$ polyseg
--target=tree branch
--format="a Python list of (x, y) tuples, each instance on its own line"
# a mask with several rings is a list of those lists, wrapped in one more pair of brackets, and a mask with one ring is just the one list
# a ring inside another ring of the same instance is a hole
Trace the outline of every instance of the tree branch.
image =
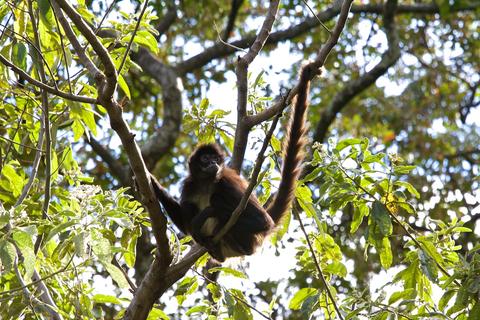
[(157, 161), (173, 146), (180, 132), (180, 128), (182, 119), (182, 99), (181, 92), (178, 86), (177, 76), (174, 70), (164, 64), (147, 50), (141, 47), (137, 53), (132, 53), (132, 59), (141, 66), (145, 72), (159, 83), (162, 88), (162, 98), (164, 110), (164, 115), (161, 127), (157, 129), (155, 134), (147, 140), (141, 149), (144, 157), (147, 163), (148, 167), (152, 168)]
[[(249, 35), (244, 38), (232, 41), (228, 47), (222, 43), (218, 43), (206, 49), (202, 52), (178, 64), (175, 68), (180, 76), (193, 71), (204, 66), (214, 60), (230, 55), (237, 50), (233, 47), (246, 48), (255, 40), (255, 35)], [(294, 38), (304, 34), (314, 28), (320, 26), (320, 22), (325, 22), (331, 20), (340, 13), (340, 7), (331, 7), (317, 14), (318, 20), (315, 16), (307, 18), (302, 22), (292, 27), (272, 33), (266, 43), (273, 44)], [(434, 3), (426, 4), (399, 5), (396, 14), (436, 14), (440, 13), (439, 7)], [(352, 5), (351, 12), (357, 14), (365, 13), (372, 14), (382, 14), (384, 9), (382, 4), (364, 4), (360, 5)], [(455, 11), (473, 11), (480, 7), (480, 3), (476, 2), (451, 9)]]
[(127, 186), (131, 185), (131, 181), (130, 172), (119, 160), (114, 157), (110, 150), (105, 147), (100, 143), (92, 137), (88, 138), (90, 139), (86, 139), (87, 143), (91, 146), (92, 150), (101, 158), (103, 162), (105, 162), (110, 170), (110, 172), (118, 178), (120, 182), (123, 186)]
[(159, 203), (153, 192), (147, 168), (143, 159), (139, 148), (134, 139), (135, 135), (131, 131), (128, 125), (123, 118), (121, 105), (115, 100), (113, 96), (117, 83), (117, 74), (112, 60), (107, 51), (96, 37), (89, 25), (85, 23), (79, 14), (64, 0), (55, 0), (84, 36), (97, 54), (105, 69), (105, 74), (99, 73), (93, 75), (100, 87), (98, 98), (99, 103), (106, 109), (109, 116), (111, 128), (118, 134), (129, 160), (132, 170), (135, 175), (140, 192), (144, 197), (143, 202), (148, 210), (152, 226), (152, 230), (155, 237), (158, 251), (161, 258), (161, 267), (166, 270), (172, 259), (168, 239), (166, 234), (167, 226), (166, 217), (162, 214)]
[[(88, 42), (102, 63), (105, 69), (105, 75), (98, 73), (91, 74), (99, 84), (101, 84), (99, 89), (103, 91), (99, 96), (108, 97), (112, 97), (116, 89), (117, 81), (117, 73), (113, 62), (107, 50), (99, 40), (91, 28), (83, 19), (79, 13), (65, 0), (55, 0), (61, 8), (72, 21)], [(105, 83), (101, 82), (105, 81)]]
[(223, 41), (227, 41), (228, 39), (231, 35), (233, 31), (238, 13), (244, 1), (245, 0), (232, 0), (232, 3), (230, 12), (228, 18), (227, 24), (224, 30), (222, 38)]
[(177, 8), (174, 0), (170, 0), (167, 4), (168, 11), (167, 12), (163, 18), (158, 24), (155, 29), (159, 32), (158, 38), (159, 38), (164, 34), (167, 32), (170, 27), (175, 21), (177, 18)]
[(94, 104), (98, 104), (97, 100), (93, 98), (85, 96), (81, 96), (61, 91), (44, 83), (33, 78), (27, 73), (25, 72), (10, 61), (1, 54), (0, 55), (0, 62), (11, 69), (14, 72), (31, 84), (50, 93), (66, 99), (68, 100), (89, 103)]
[(279, 0), (271, 0), (269, 8), (265, 19), (256, 39), (246, 54), (238, 59), (236, 68), (237, 82), (237, 94), (238, 98), (237, 103), (237, 125), (235, 133), (235, 138), (234, 147), (231, 164), (232, 169), (239, 171), (241, 168), (248, 139), (250, 128), (246, 122), (247, 118), (246, 112), (247, 106), (248, 82), (247, 76), (248, 74), (248, 68), (263, 47), (269, 35), (277, 14), (278, 12)]
[(313, 137), (315, 141), (323, 142), (326, 138), (327, 133), (330, 126), (343, 108), (347, 106), (350, 101), (361, 92), (373, 84), (381, 76), (387, 72), (390, 67), (394, 65), (400, 56), (400, 52), (398, 34), (394, 19), (396, 4), (392, 4), (391, 0), (387, 2), (384, 9), (384, 23), (385, 31), (387, 36), (388, 48), (382, 55), (381, 61), (371, 70), (358, 78), (347, 83), (344, 87), (333, 99), (329, 106), (323, 111)]

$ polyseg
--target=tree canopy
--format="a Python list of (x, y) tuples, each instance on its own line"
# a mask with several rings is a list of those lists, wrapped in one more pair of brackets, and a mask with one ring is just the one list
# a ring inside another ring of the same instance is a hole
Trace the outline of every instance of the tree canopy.
[[(464, 0), (412, 1), (312, 1), (176, 0), (170, 1), (0, 0), (0, 319), (469, 319), (480, 319), (480, 129), (480, 2)], [(189, 154), (199, 143), (218, 142), (229, 155), (229, 165), (248, 178), (262, 204), (276, 192), (288, 114), (296, 95), (299, 69), (308, 63), (322, 72), (311, 81), (307, 157), (290, 212), (258, 254), (213, 268), (207, 251), (181, 232), (168, 219), (150, 187), (149, 171), (174, 195), (178, 195)]]

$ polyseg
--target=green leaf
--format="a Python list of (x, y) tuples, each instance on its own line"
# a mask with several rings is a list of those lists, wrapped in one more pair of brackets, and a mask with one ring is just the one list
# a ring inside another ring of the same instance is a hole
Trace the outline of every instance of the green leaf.
[(94, 113), (90, 106), (83, 104), (81, 110), (80, 114), (83, 122), (87, 127), (93, 134), (95, 137), (97, 134), (97, 129), (95, 120)]
[[(154, 53), (158, 53), (158, 45), (156, 40), (154, 36), (149, 32), (145, 30), (139, 30), (141, 31), (137, 31), (136, 36), (135, 34), (134, 42), (143, 46), (147, 47), (150, 51)], [(125, 40), (130, 41), (130, 35), (126, 36), (128, 37), (124, 37)]]
[(109, 303), (116, 304), (120, 305), (121, 303), (120, 299), (117, 298), (117, 297), (110, 295), (101, 294), (97, 294), (93, 296), (93, 301), (96, 303), (104, 303), (102, 304)]
[(440, 299), (438, 305), (438, 307), (440, 311), (444, 311), (445, 308), (453, 296), (455, 295), (456, 291), (454, 290), (447, 290)]
[(19, 175), (17, 173), (16, 169), (9, 163), (5, 165), (4, 165), (1, 171), (1, 174), (7, 179), (9, 183), (14, 197), (18, 197), (21, 193), (24, 185), (24, 179)]
[(48, 27), (52, 27), (54, 24), (54, 19), (52, 9), (50, 5), (50, 1), (48, 0), (38, 0), (38, 5), (40, 13), (40, 18), (43, 24), (44, 24)]
[(125, 277), (123, 273), (119, 268), (114, 265), (110, 263), (102, 262), (102, 264), (105, 268), (114, 281), (115, 281), (120, 288), (125, 289), (130, 288), (129, 284)]
[(472, 229), (465, 227), (455, 227), (451, 230), (454, 232), (461, 233), (467, 233), (472, 232)]
[(118, 83), (120, 87), (127, 97), (131, 100), (131, 94), (128, 86), (125, 80), (122, 75), (118, 75)]
[(422, 243), (423, 246), (422, 251), (435, 260), (437, 263), (441, 264), (445, 263), (443, 258), (438, 252), (435, 245), (430, 241), (420, 236), (417, 240)]
[(160, 309), (156, 308), (152, 308), (147, 318), (147, 320), (159, 320), (157, 319), (166, 320), (170, 320), (170, 317), (164, 313), (165, 312)]
[(365, 202), (359, 202), (355, 207), (354, 213), (350, 228), (350, 233), (353, 233), (357, 231), (363, 220), (363, 218), (369, 214), (369, 209)]
[(409, 172), (417, 167), (415, 166), (397, 166), (395, 167), (394, 168), (394, 173), (397, 175), (401, 175), (411, 173)]
[(177, 288), (174, 293), (178, 303), (181, 305), (185, 300), (187, 296), (194, 292), (198, 287), (197, 277), (184, 277), (180, 283), (178, 284)]
[(24, 43), (22, 42), (17, 42), (13, 47), (13, 52), (12, 59), (15, 65), (23, 70), (26, 70), (27, 66), (27, 49)]
[(16, 256), (16, 251), (15, 246), (11, 243), (1, 238), (0, 243), (0, 260), (3, 267), (2, 273), (6, 273), (8, 272), (13, 268), (13, 264), (17, 255)]
[(392, 234), (393, 228), (390, 216), (384, 204), (377, 200), (373, 203), (372, 212), (372, 216), (382, 235), (386, 237)]
[(133, 268), (135, 263), (136, 257), (136, 247), (137, 241), (139, 234), (137, 233), (133, 235), (128, 245), (128, 251), (124, 253), (124, 255), (125, 261), (128, 267)]
[(416, 290), (413, 288), (408, 288), (403, 291), (395, 292), (390, 296), (388, 304), (390, 305), (401, 299), (404, 300), (410, 299), (414, 299), (416, 295)]
[(420, 193), (409, 183), (405, 181), (397, 181), (393, 184), (396, 185), (403, 187), (407, 189), (409, 193), (416, 197), (418, 200), (420, 197)]
[(23, 263), (25, 270), (25, 278), (30, 278), (33, 274), (36, 258), (34, 251), (34, 247), (33, 243), (32, 236), (33, 235), (21, 230), (17, 230), (13, 233), (12, 237), (20, 250), (22, 254), (23, 258)]
[(76, 220), (72, 220), (62, 223), (55, 227), (49, 232), (47, 238), (46, 236), (46, 241), (50, 240), (53, 237), (57, 234), (63, 231), (64, 231), (72, 226), (74, 226), (76, 225), (78, 221)]
[(206, 314), (209, 310), (209, 306), (205, 305), (196, 305), (187, 310), (185, 314), (188, 316), (193, 315), (191, 314), (199, 313)]
[(237, 302), (234, 307), (233, 314), (233, 319), (238, 320), (252, 320), (253, 318), (250, 308), (243, 303), (239, 302)]
[(79, 140), (83, 135), (85, 131), (85, 129), (82, 123), (78, 118), (74, 118), (72, 126), (72, 130), (74, 134), (74, 142), (78, 142)]
[(385, 155), (384, 153), (377, 153), (379, 154), (365, 156), (362, 162), (365, 163), (382, 163), (383, 165), (382, 159), (384, 159)]
[(328, 273), (337, 275), (341, 277), (345, 278), (347, 274), (347, 269), (345, 265), (339, 261), (334, 261), (326, 266), (323, 271), (327, 272)]
[(428, 278), (429, 280), (433, 282), (437, 282), (438, 274), (438, 269), (435, 263), (431, 257), (422, 249), (421, 251), (420, 249), (418, 256), (419, 256), (420, 264), (421, 268), (423, 272)]
[(299, 310), (301, 307), (304, 301), (309, 297), (316, 295), (319, 291), (315, 288), (302, 288), (294, 295), (289, 304), (289, 308), (293, 310)]
[(480, 320), (480, 302), (478, 301), (477, 301), (470, 311), (469, 315), (468, 320)]
[(222, 140), (229, 151), (233, 151), (234, 143), (234, 142), (233, 138), (224, 131), (223, 130), (219, 130), (219, 132), (218, 132)]
[(381, 265), (386, 269), (387, 269), (391, 266), (393, 259), (390, 242), (388, 238), (386, 237), (382, 239), (382, 244), (380, 247), (376, 247), (379, 252)]
[(340, 151), (351, 145), (356, 145), (362, 143), (362, 139), (356, 138), (351, 138), (340, 141), (336, 146), (335, 149), (338, 151)]
[(94, 230), (91, 236), (93, 241), (92, 246), (93, 252), (102, 263), (110, 264), (111, 259), (112, 261), (113, 254), (111, 248), (110, 242), (106, 239), (96, 230)]
[(221, 272), (226, 275), (230, 275), (235, 277), (237, 278), (248, 279), (248, 278), (243, 272), (226, 267), (216, 267), (208, 270), (209, 273)]

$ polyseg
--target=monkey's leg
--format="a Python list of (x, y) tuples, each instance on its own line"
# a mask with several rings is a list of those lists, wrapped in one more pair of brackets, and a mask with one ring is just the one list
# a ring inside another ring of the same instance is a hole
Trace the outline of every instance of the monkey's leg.
[(220, 262), (225, 261), (225, 257), (222, 251), (221, 245), (213, 243), (213, 239), (219, 227), (223, 225), (214, 211), (213, 207), (207, 207), (193, 218), (191, 223), (192, 229), (192, 236), (196, 242), (205, 247), (212, 257)]

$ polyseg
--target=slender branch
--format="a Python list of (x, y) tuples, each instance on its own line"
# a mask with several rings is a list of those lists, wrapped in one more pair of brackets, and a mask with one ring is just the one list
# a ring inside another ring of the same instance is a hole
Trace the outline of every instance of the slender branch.
[(98, 39), (90, 27), (83, 19), (77, 11), (64, 0), (55, 0), (61, 8), (84, 36), (97, 54), (105, 69), (105, 75), (98, 73), (92, 74), (96, 79), (99, 86), (99, 90), (98, 101), (108, 112), (111, 127), (118, 134), (127, 155), (141, 193), (145, 198), (143, 204), (147, 207), (152, 225), (152, 230), (156, 240), (158, 252), (161, 258), (161, 267), (166, 269), (172, 260), (168, 239), (166, 235), (167, 223), (165, 216), (163, 215), (158, 202), (152, 190), (147, 168), (141, 155), (140, 150), (134, 139), (135, 135), (131, 131), (122, 114), (123, 112), (121, 105), (115, 100), (113, 96), (117, 83), (117, 74), (112, 60), (108, 52)]
[(113, 62), (107, 50), (99, 40), (88, 24), (83, 19), (79, 13), (65, 0), (55, 0), (52, 2), (57, 2), (60, 7), (71, 20), (86, 39), (93, 49), (102, 63), (105, 69), (105, 79), (98, 73), (94, 73), (92, 74), (98, 82), (107, 81), (103, 84), (98, 88), (102, 90), (101, 96), (106, 97), (112, 97), (116, 89), (117, 81), (117, 73)]
[(133, 32), (129, 42), (126, 49), (120, 65), (118, 69), (118, 74), (121, 74), (124, 64), (130, 52), (131, 46), (135, 37), (137, 33), (143, 16), (148, 5), (149, 0), (145, 0), (145, 2), (141, 12), (138, 18)]
[(344, 319), (342, 313), (341, 313), (335, 298), (330, 288), (330, 286), (326, 279), (322, 269), (318, 260), (316, 256), (315, 251), (313, 247), (307, 232), (305, 228), (302, 220), (297, 210), (293, 207), (292, 211), (295, 216), (299, 222), (302, 231), (304, 235), (315, 265), (319, 274), (321, 280), (324, 286), (328, 296), (332, 302), (335, 309), (338, 317), (342, 320)]
[(268, 11), (262, 26), (254, 42), (247, 53), (238, 59), (236, 68), (237, 82), (237, 94), (238, 98), (237, 103), (237, 127), (235, 133), (235, 141), (231, 164), (232, 169), (239, 171), (242, 165), (243, 160), (248, 138), (249, 132), (251, 128), (246, 125), (247, 96), (248, 92), (248, 68), (263, 47), (269, 35), (277, 14), (279, 5), (279, 0), (271, 0)]
[(66, 99), (68, 100), (89, 103), (94, 104), (98, 104), (97, 99), (85, 96), (81, 96), (61, 91), (54, 88), (44, 83), (33, 78), (27, 73), (25, 72), (10, 61), (1, 54), (0, 55), (0, 62), (11, 69), (14, 72), (31, 84), (50, 93)]
[(34, 309), (38, 309), (47, 313), (50, 314), (51, 318), (55, 320), (61, 320), (63, 319), (60, 314), (56, 311), (57, 307), (51, 299), (52, 305), (40, 300), (33, 295), (28, 288), (21, 274), (18, 266), (17, 257), (15, 257), (14, 264), (14, 270), (18, 280), (21, 286), (21, 290), (22, 290), (26, 300), (32, 302)]
[(52, 3), (52, 10), (54, 14), (55, 22), (58, 30), (62, 52), (62, 57), (64, 61), (66, 74), (67, 76), (67, 81), (70, 93), (74, 93), (73, 92), (71, 84), (71, 81), (69, 69), (68, 62), (66, 54), (66, 46), (64, 43), (63, 36), (61, 30), (59, 21), (58, 16), (55, 9)]
[(94, 78), (97, 79), (104, 75), (97, 67), (93, 62), (87, 55), (84, 47), (79, 43), (78, 39), (69, 23), (66, 18), (63, 12), (56, 1), (51, 1), (52, 7), (56, 16), (57, 16), (60, 23), (66, 35), (78, 56), (80, 61)]
[(44, 117), (40, 121), (40, 129), (39, 134), (35, 156), (32, 167), (28, 182), (24, 187), (21, 194), (15, 203), (14, 207), (18, 207), (25, 199), (28, 195), (33, 184), (36, 178), (38, 171), (38, 169), (43, 151), (42, 149), (44, 137)]
[(131, 185), (130, 184), (129, 170), (122, 164), (120, 160), (116, 159), (113, 155), (110, 150), (105, 147), (99, 142), (92, 137), (86, 141), (95, 153), (100, 157), (102, 161), (106, 163), (111, 173), (117, 177), (122, 185), (125, 186)]
[[(47, 92), (43, 89), (41, 93), (43, 120), (45, 139), (45, 176), (44, 199), (42, 209), (42, 218), (44, 219), (48, 218), (48, 214), (51, 195), (51, 137), (49, 113), (49, 105)], [(33, 28), (35, 46), (40, 50), (33, 55), (33, 60), (40, 78), (43, 83), (47, 82), (43, 61), (40, 56), (41, 44), (35, 15), (33, 9), (32, 1), (28, 0), (28, 11)], [(37, 237), (34, 248), (35, 255), (38, 252), (43, 238), (43, 233)]]
[(112, 259), (112, 264), (114, 265), (120, 270), (124, 277), (127, 281), (131, 289), (131, 292), (135, 292), (137, 289), (136, 285), (135, 284), (124, 269), (116, 258), (115, 255)]
[(384, 8), (384, 25), (387, 36), (388, 48), (382, 55), (380, 62), (372, 69), (358, 78), (348, 82), (344, 87), (332, 100), (330, 104), (322, 113), (314, 134), (314, 140), (322, 142), (326, 139), (327, 133), (330, 126), (336, 118), (336, 117), (348, 104), (353, 98), (373, 84), (381, 76), (387, 72), (389, 68), (395, 64), (400, 57), (401, 53), (400, 54), (399, 40), (394, 18), (396, 10), (396, 1), (388, 0)]

